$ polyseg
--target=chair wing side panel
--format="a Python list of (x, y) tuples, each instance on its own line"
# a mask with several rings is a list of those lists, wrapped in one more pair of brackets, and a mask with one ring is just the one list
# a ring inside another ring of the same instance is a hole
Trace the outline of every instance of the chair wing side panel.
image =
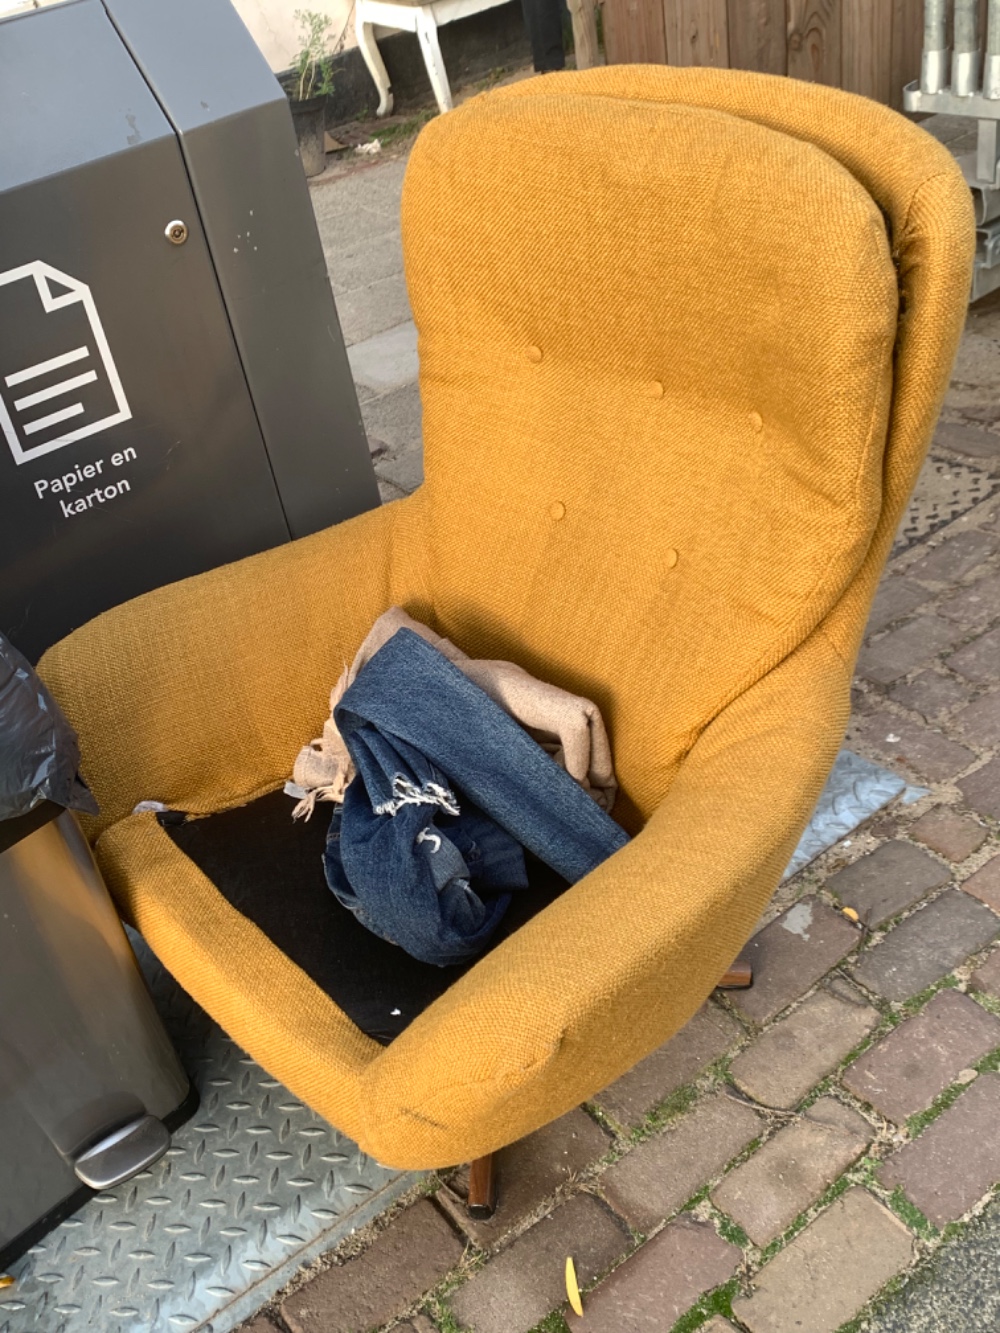
[(728, 708), (704, 733), (682, 766), (666, 800), (636, 839), (479, 963), (364, 1071), (365, 1144), (382, 1161), (404, 1167), (428, 1167), (475, 1157), (530, 1132), (594, 1094), (671, 1036), (693, 1015), (746, 940), (774, 889), (815, 805), (843, 737), (849, 710), (849, 671), (821, 631)]

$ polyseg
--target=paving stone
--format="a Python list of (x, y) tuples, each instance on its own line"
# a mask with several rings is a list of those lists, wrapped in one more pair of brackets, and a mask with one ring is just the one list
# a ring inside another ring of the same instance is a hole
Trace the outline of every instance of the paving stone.
[(749, 990), (730, 993), (729, 998), (737, 1009), (753, 1020), (763, 1023), (797, 999), (859, 943), (859, 933), (843, 916), (812, 896), (800, 900), (752, 938), (745, 952), (754, 967), (754, 986)]
[(374, 335), (406, 322), (412, 318), (405, 281), (402, 273), (393, 273), (366, 286), (347, 291), (342, 290), (335, 300), (345, 343), (349, 347)]
[(393, 1333), (439, 1333), (438, 1326), (427, 1316), (423, 1314), (418, 1314), (400, 1325), (393, 1325)]
[(958, 727), (972, 740), (982, 746), (988, 747), (1000, 744), (1000, 691), (995, 691), (981, 697), (959, 711), (954, 718), (954, 724)]
[(595, 1197), (581, 1193), (537, 1223), (451, 1295), (450, 1306), (460, 1325), (480, 1333), (528, 1333), (540, 1320), (565, 1301), (565, 1258), (572, 1255), (580, 1285), (588, 1283), (623, 1257), (631, 1243), (623, 1227)]
[(1000, 951), (998, 951), (985, 961), (972, 975), (970, 982), (972, 989), (987, 994), (996, 998), (1000, 998)]
[(909, 614), (925, 602), (932, 594), (919, 584), (900, 576), (887, 575), (882, 579), (873, 602), (866, 630), (867, 636), (879, 632), (897, 619)]
[(946, 807), (935, 807), (910, 825), (909, 835), (949, 861), (957, 863), (963, 861), (981, 846), (988, 836), (988, 831), (971, 818), (960, 815)]
[(1000, 578), (994, 573), (976, 581), (954, 596), (943, 601), (937, 608), (938, 612), (960, 623), (968, 631), (977, 628), (982, 628), (1000, 616)]
[(1000, 1180), (1000, 1136), (996, 1132), (1000, 1111), (1000, 1076), (989, 1073), (979, 1076), (958, 1099), (914, 1141), (903, 1148), (882, 1167), (878, 1179), (887, 1189), (902, 1188), (906, 1195), (935, 1226), (940, 1227), (961, 1217)]
[(880, 755), (891, 762), (897, 763), (929, 782), (943, 782), (969, 767), (977, 756), (967, 747), (949, 739), (940, 732), (904, 718), (882, 712), (865, 719), (859, 729), (861, 737)]
[(599, 1185), (614, 1209), (639, 1231), (648, 1232), (677, 1210), (709, 1180), (719, 1174), (726, 1164), (761, 1133), (765, 1124), (752, 1109), (722, 1092), (707, 1098), (657, 1136), (645, 1141), (603, 1174)]
[(377, 461), (375, 465), (376, 476), (381, 480), (387, 481), (408, 496), (421, 485), (423, 480), (423, 463), (421, 451), (410, 451), (397, 456)]
[(1000, 856), (994, 856), (972, 875), (961, 883), (961, 888), (996, 910), (1000, 912)]
[(711, 1320), (700, 1326), (698, 1333), (735, 1333), (734, 1327), (731, 1323), (720, 1316), (714, 1316)]
[(362, 417), (370, 439), (373, 435), (386, 443), (390, 454), (396, 456), (411, 450), (422, 450), (422, 411), (419, 387), (416, 383), (411, 383), (382, 394), (362, 405)]
[(960, 1072), (1000, 1045), (1000, 1018), (986, 1012), (974, 1000), (951, 988), (937, 993), (919, 1014), (905, 1021), (849, 1066), (842, 1078), (845, 1087), (899, 1125), (909, 1117), (927, 1109), (946, 1087), (955, 1082)]
[(889, 692), (891, 698), (898, 703), (921, 714), (928, 720), (932, 720), (969, 699), (969, 689), (958, 682), (955, 678), (926, 669), (909, 682), (902, 682), (893, 686)]
[[(367, 211), (351, 220), (351, 235), (338, 234), (333, 243), (324, 244), (324, 255), (331, 284), (335, 297), (374, 284), (403, 270), (403, 261), (399, 229), (384, 219), (377, 219)], [(373, 230), (366, 236), (356, 235), (358, 225), (369, 225)]]
[(1000, 676), (1000, 627), (976, 638), (947, 658), (947, 665), (968, 679), (978, 684), (994, 683)]
[(576, 1109), (505, 1149), (498, 1154), (499, 1196), (497, 1211), (491, 1220), (476, 1220), (468, 1216), (465, 1201), (467, 1197), (467, 1169), (448, 1187), (441, 1188), (436, 1197), (458, 1226), (482, 1248), (489, 1249), (508, 1231), (531, 1213), (561, 1185), (608, 1151), (611, 1141), (602, 1129), (583, 1110)]
[(945, 541), (907, 569), (907, 576), (913, 579), (938, 582), (952, 582), (961, 577), (991, 555), (996, 548), (996, 539), (989, 534), (973, 529), (959, 534)]
[(826, 886), (843, 904), (856, 910), (864, 921), (873, 928), (917, 902), (931, 891), (944, 886), (951, 879), (951, 871), (925, 852), (905, 841), (891, 840), (839, 871), (826, 881)]
[(892, 1001), (902, 1001), (921, 991), (950, 972), (969, 955), (985, 947), (1000, 931), (1000, 919), (986, 907), (959, 891), (949, 889), (942, 896), (901, 923), (873, 948), (863, 954), (854, 971), (855, 977), (868, 988)]
[(710, 1225), (686, 1217), (677, 1219), (632, 1256), (584, 1299), (586, 1333), (664, 1333), (703, 1295), (730, 1280), (743, 1258), (741, 1249), (721, 1239)]
[(782, 1233), (807, 1208), (865, 1151), (874, 1133), (862, 1116), (829, 1096), (818, 1100), (802, 1119), (782, 1129), (745, 1162), (730, 1173), (711, 1193), (712, 1202), (740, 1225), (755, 1244), (765, 1246)]
[(832, 1333), (865, 1306), (881, 1287), (910, 1263), (913, 1240), (904, 1225), (862, 1188), (854, 1188), (839, 1198), (755, 1276), (753, 1295), (735, 1299), (732, 1313), (753, 1333)]
[(953, 646), (959, 631), (954, 626), (933, 615), (920, 616), (865, 647), (860, 655), (857, 671), (865, 678), (879, 684), (890, 684)]
[(935, 433), (934, 443), (970, 457), (991, 459), (1000, 457), (1000, 436), (982, 428), (950, 423), (940, 423)]
[(731, 1074), (740, 1088), (763, 1105), (787, 1109), (795, 1106), (818, 1081), (832, 1071), (879, 1022), (879, 1013), (869, 1005), (849, 1002), (821, 988), (791, 1014), (768, 1029), (732, 1062)]
[(1000, 758), (995, 758), (981, 768), (961, 780), (958, 786), (965, 803), (978, 812), (1000, 820)]
[(355, 344), (347, 350), (354, 380), (381, 393), (415, 381), (418, 375), (417, 332), (412, 320)]
[(391, 483), (377, 478), (377, 482), (381, 503), (386, 504), (401, 499), (406, 498), (406, 493)]
[(708, 1003), (674, 1037), (593, 1099), (602, 1110), (621, 1125), (633, 1127), (641, 1122), (647, 1113), (681, 1087), (693, 1081), (704, 1068), (729, 1050), (742, 1034), (740, 1025), (716, 1005)]
[(363, 1333), (394, 1318), (435, 1285), (460, 1261), (465, 1247), (445, 1218), (429, 1200), (421, 1200), (398, 1215), (362, 1255), (322, 1272), (282, 1303), (282, 1316), (292, 1333)]
[(240, 1326), (236, 1333), (279, 1333), (277, 1327), (270, 1319), (265, 1316), (258, 1316), (250, 1322)]

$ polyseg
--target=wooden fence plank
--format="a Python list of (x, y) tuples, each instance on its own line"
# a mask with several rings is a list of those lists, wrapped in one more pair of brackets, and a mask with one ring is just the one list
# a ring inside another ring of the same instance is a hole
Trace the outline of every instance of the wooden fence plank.
[(600, 62), (596, 17), (596, 7), (593, 0), (567, 0), (572, 25), (575, 66), (578, 70), (589, 69), (597, 66)]
[(787, 71), (786, 0), (728, 0), (729, 42), (730, 67), (784, 75)]
[(729, 67), (729, 55), (727, 0), (664, 0), (667, 51), (669, 63), (676, 65), (692, 65)]
[(887, 104), (892, 96), (891, 42), (893, 5), (884, 0), (842, 0), (842, 56), (841, 87)]
[(898, 110), (902, 110), (902, 90), (904, 85), (920, 78), (923, 23), (923, 11), (922, 0), (893, 0), (892, 23), (890, 104)]
[[(838, 86), (841, 79), (841, 0), (788, 0), (789, 24), (788, 75), (809, 81)], [(872, 0), (872, 3), (885, 4), (888, 0)]]
[(667, 63), (667, 51), (662, 0), (601, 0), (601, 7), (605, 53), (608, 64), (625, 63)]

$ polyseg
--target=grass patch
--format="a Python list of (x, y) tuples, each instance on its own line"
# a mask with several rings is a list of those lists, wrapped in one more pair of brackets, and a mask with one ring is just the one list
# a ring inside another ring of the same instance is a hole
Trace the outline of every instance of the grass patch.
[(955, 1102), (968, 1085), (964, 1083), (952, 1085), (944, 1090), (926, 1110), (915, 1114), (907, 1118), (906, 1125), (907, 1131), (911, 1139), (915, 1138)]
[(1000, 1015), (1000, 998), (995, 997), (979, 991), (970, 992), (970, 997), (982, 1007), (992, 1014)]
[[(921, 1133), (955, 1102), (967, 1088), (971, 1086), (971, 1082), (956, 1082), (945, 1089), (925, 1111), (917, 1113), (907, 1119), (906, 1127), (911, 1139), (916, 1137)], [(1000, 1047), (987, 1054), (971, 1066), (978, 1074), (1000, 1071)]]
[(761, 1252), (759, 1267), (763, 1266), (798, 1235), (816, 1216), (857, 1182), (856, 1169), (842, 1176), (822, 1194), (818, 1200), (796, 1218), (783, 1233), (768, 1244)]
[(739, 1247), (744, 1250), (751, 1247), (752, 1243), (745, 1231), (735, 1222), (723, 1213), (716, 1211), (715, 1217), (718, 1231), (724, 1240)]
[(557, 1311), (550, 1314), (532, 1329), (530, 1333), (570, 1333), (569, 1326), (561, 1313)]
[(713, 1290), (704, 1296), (672, 1326), (669, 1333), (693, 1333), (714, 1316), (719, 1315), (725, 1318), (732, 1318), (732, 1301), (739, 1293), (739, 1280), (733, 1279), (726, 1284)]
[(372, 137), (378, 140), (383, 148), (417, 134), (429, 120), (433, 118), (438, 114), (436, 109), (429, 108), (418, 112), (406, 120), (387, 126)]
[(628, 1136), (630, 1143), (638, 1143), (663, 1129), (668, 1124), (691, 1108), (698, 1096), (697, 1088), (689, 1085), (674, 1092), (645, 1116), (641, 1122)]
[(440, 1307), (432, 1303), (431, 1311), (435, 1321), (441, 1333), (463, 1333), (462, 1327), (458, 1322), (452, 1312), (446, 1308)]
[(913, 1016), (923, 1008), (935, 994), (944, 989), (955, 988), (959, 985), (958, 978), (952, 974), (948, 974), (901, 1004), (898, 1011), (899, 1021)]
[(916, 1206), (911, 1203), (904, 1193), (898, 1186), (889, 1197), (889, 1204), (893, 1212), (913, 1231), (924, 1240), (930, 1241), (939, 1237), (937, 1229)]
[(862, 1333), (868, 1326), (870, 1318), (879, 1311), (902, 1289), (909, 1277), (909, 1272), (894, 1276), (862, 1311), (837, 1329), (835, 1333)]
[(504, 77), (513, 72), (513, 67), (501, 66), (490, 70), (488, 74), (474, 85), (477, 92), (488, 91), (497, 85)]

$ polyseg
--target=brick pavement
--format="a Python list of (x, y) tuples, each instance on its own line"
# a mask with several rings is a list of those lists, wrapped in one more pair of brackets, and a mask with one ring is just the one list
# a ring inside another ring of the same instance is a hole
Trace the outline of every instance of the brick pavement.
[[(319, 1272), (262, 1311), (246, 1333), (355, 1333), (389, 1325), (403, 1333), (564, 1333), (579, 1322), (566, 1308), (562, 1265), (571, 1253), (585, 1288), (586, 1329), (643, 1330), (765, 1333), (854, 1331), (871, 1302), (892, 1311), (892, 1292), (912, 1274), (932, 1273), (938, 1249), (970, 1229), (1000, 1182), (995, 1126), (1000, 1107), (1000, 848), (1000, 305), (998, 296), (973, 309), (934, 445), (935, 477), (975, 467), (987, 497), (945, 526), (896, 554), (886, 571), (859, 663), (849, 744), (930, 789), (915, 805), (890, 807), (783, 886), (755, 941), (759, 982), (748, 994), (714, 997), (687, 1029), (588, 1105), (506, 1152), (501, 1210), (492, 1224), (470, 1224), (462, 1207), (463, 1173), (431, 1177), (418, 1201), (375, 1226), (369, 1245), (320, 1262)], [(389, 162), (330, 185), (317, 207), (386, 500), (412, 490), (421, 476), (415, 344), (400, 279), (398, 235), (392, 226), (402, 162)], [(370, 237), (340, 230), (353, 206), (363, 207)], [(863, 917), (860, 930), (842, 914), (846, 905)]]

